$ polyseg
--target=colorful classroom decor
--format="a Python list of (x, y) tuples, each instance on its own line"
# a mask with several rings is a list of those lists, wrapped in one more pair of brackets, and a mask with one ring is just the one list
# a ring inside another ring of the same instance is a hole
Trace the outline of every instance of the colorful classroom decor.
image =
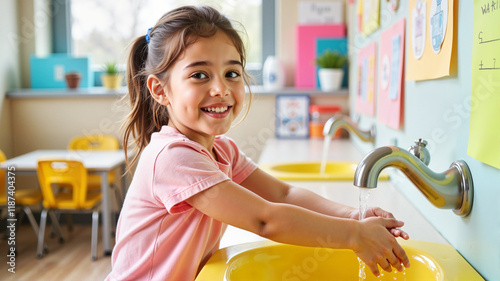
[(376, 64), (376, 50), (377, 46), (376, 42), (373, 42), (368, 45), (360, 50), (358, 54), (358, 62), (357, 66), (358, 70), (358, 77), (357, 81), (358, 89), (358, 94), (356, 95), (355, 106), (356, 112), (360, 114), (365, 114), (370, 116), (374, 116), (375, 112), (375, 84), (376, 74), (375, 70)]
[(430, 7), (430, 16), (429, 20), (430, 26), (429, 24), (430, 31), (429, 33), (432, 49), (437, 55), (441, 50), (441, 46), (443, 42), (446, 32), (448, 13), (448, 0), (432, 0)]
[[(344, 55), (348, 55), (348, 45), (347, 38), (340, 38), (342, 39), (334, 38), (318, 38), (316, 41), (316, 57), (321, 54), (323, 54), (326, 50), (337, 51)], [(344, 74), (342, 83), (341, 88), (348, 88), (348, 65), (346, 65), (343, 70), (344, 70)], [(318, 73), (319, 67), (316, 66), (316, 88), (320, 88), (319, 78)]]
[(344, 12), (345, 10), (343, 1), (326, 1), (322, 2), (316, 1), (299, 1), (298, 6), (298, 24), (341, 24), (345, 23), (345, 17)]
[(310, 99), (309, 95), (301, 94), (280, 94), (276, 96), (276, 136), (279, 138), (309, 138), (309, 113)]
[(403, 78), (405, 54), (404, 55), (405, 45), (405, 17), (386, 30), (382, 32), (380, 39), (379, 73), (378, 106), (378, 120), (389, 127), (395, 129), (399, 129), (401, 125), (403, 117), (404, 85)]
[(412, 53), (415, 59), (418, 60), (421, 58), (424, 52), (426, 44), (425, 45), (426, 40), (425, 39), (427, 35), (427, 30), (426, 26), (427, 20), (427, 3), (422, 1), (423, 0), (418, 0), (413, 8), (412, 13), (412, 18), (410, 19), (411, 23), (412, 29), (411, 33), (410, 33), (412, 40), (411, 48), (413, 52)]
[(358, 5), (358, 13), (361, 13), (361, 29), (363, 36), (367, 36), (371, 34), (380, 28), (380, 0), (359, 0)]
[(468, 149), (468, 154), (474, 158), (496, 168), (500, 169), (500, 130), (500, 47), (500, 8), (497, 2), (489, 0), (474, 0), (474, 22), (472, 40), (472, 64), (471, 87), (470, 114), (470, 127)]
[(314, 63), (316, 56), (316, 40), (319, 38), (346, 38), (346, 28), (345, 24), (325, 24), (323, 25), (298, 25), (296, 28), (296, 55), (295, 78), (295, 87), (300, 88), (316, 88), (316, 67)]
[(455, 4), (455, 0), (409, 0), (409, 14), (408, 19), (409, 31), (408, 44), (412, 54), (407, 57), (406, 81), (416, 81), (434, 79), (445, 77), (456, 73), (456, 51), (453, 47), (453, 42), (456, 41), (456, 18), (457, 8)]

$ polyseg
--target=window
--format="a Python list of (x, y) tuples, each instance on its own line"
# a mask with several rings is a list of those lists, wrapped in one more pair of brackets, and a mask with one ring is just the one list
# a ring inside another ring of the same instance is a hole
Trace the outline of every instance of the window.
[[(268, 0), (142, 0), (114, 0), (110, 1), (92, 0), (71, 0), (70, 10), (71, 24), (71, 46), (73, 55), (78, 56), (91, 54), (93, 63), (100, 64), (113, 60), (124, 63), (127, 55), (127, 47), (133, 39), (146, 33), (165, 12), (182, 5), (209, 5), (214, 7), (234, 21), (241, 23), (248, 37), (243, 36), (247, 49), (247, 61), (249, 70), (261, 67), (263, 57), (268, 55), (269, 51), (263, 52), (263, 35), (262, 4)], [(242, 31), (242, 28), (236, 24), (235, 28)]]

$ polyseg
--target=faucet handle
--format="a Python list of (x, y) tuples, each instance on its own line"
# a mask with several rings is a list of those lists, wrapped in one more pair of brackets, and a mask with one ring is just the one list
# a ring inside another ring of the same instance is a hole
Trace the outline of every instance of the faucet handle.
[(409, 148), (409, 152), (411, 153), (424, 163), (426, 165), (428, 165), (430, 161), (430, 154), (427, 148), (426, 147), (428, 143), (427, 141), (421, 138), (417, 139), (419, 140), (416, 140), (414, 145)]

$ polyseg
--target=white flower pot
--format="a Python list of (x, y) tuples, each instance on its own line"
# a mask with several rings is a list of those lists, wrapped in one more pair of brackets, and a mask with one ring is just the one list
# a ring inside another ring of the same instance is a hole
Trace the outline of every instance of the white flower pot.
[(320, 87), (322, 91), (332, 91), (340, 89), (341, 87), (342, 82), (344, 73), (343, 74), (343, 69), (331, 69), (321, 68), (318, 73), (319, 77)]

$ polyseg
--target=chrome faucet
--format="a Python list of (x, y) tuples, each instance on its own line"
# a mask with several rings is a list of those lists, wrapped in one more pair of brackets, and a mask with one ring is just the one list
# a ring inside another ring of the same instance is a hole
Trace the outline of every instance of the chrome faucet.
[(371, 126), (370, 130), (364, 131), (360, 129), (358, 125), (354, 122), (347, 116), (339, 114), (332, 117), (328, 120), (326, 122), (323, 129), (323, 135), (333, 137), (338, 129), (343, 128), (353, 133), (359, 137), (362, 141), (374, 143), (375, 141), (375, 126)]
[(472, 208), (473, 198), (473, 182), (471, 173), (469, 168), (465, 161), (461, 160), (453, 162), (448, 170), (441, 173), (436, 173), (426, 166), (430, 159), (428, 151), (424, 146), (428, 143), (420, 139), (409, 150), (413, 152), (418, 151), (418, 157), (407, 151), (398, 147), (390, 146), (381, 147), (374, 150), (364, 157), (357, 167), (354, 178), (354, 185), (358, 187), (367, 188), (376, 188), (379, 174), (385, 167), (395, 167), (402, 171), (415, 185), (434, 206), (443, 209), (453, 209), (454, 213), (462, 217), (468, 216)]

